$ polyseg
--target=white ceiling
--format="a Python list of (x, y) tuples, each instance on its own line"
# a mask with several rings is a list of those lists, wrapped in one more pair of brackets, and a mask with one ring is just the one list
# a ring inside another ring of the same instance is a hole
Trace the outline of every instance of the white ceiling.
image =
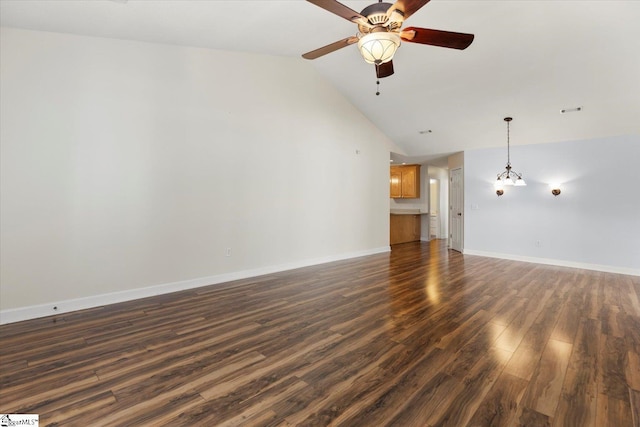
[[(408, 19), (406, 25), (476, 34), (473, 44), (464, 51), (404, 43), (394, 57), (395, 74), (380, 81), (380, 96), (376, 96), (375, 69), (363, 61), (354, 45), (308, 62), (400, 147), (406, 152), (399, 160), (424, 161), (462, 150), (506, 145), (505, 116), (512, 116), (511, 141), (512, 145), (586, 139), (598, 137), (640, 133), (640, 1), (433, 0)], [(357, 33), (356, 25), (303, 0), (274, 1), (270, 0), (197, 1), (187, 0), (43, 0), (0, 0), (0, 21), (2, 26), (294, 57), (302, 61), (301, 54)], [(376, 0), (344, 0), (343, 4), (359, 11)], [(561, 114), (560, 109), (582, 107), (582, 112)]]

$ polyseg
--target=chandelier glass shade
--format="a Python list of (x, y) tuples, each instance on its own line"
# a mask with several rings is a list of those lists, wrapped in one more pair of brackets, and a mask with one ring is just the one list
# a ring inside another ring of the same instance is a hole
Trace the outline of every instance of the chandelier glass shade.
[(377, 65), (388, 62), (392, 59), (396, 51), (400, 45), (400, 37), (396, 32), (381, 31), (369, 33), (361, 37), (358, 43), (358, 47), (365, 61), (370, 64), (377, 64)]

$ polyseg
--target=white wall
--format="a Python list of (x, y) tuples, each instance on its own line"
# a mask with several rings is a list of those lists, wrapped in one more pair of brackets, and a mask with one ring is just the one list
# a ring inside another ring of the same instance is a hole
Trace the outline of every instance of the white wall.
[[(81, 302), (59, 306), (62, 310), (129, 298), (142, 288), (164, 285), (166, 291), (233, 277), (389, 250), (388, 165), (390, 141), (300, 58), (284, 58), (10, 29), (1, 29), (1, 247), (0, 308), (7, 322), (13, 310), (38, 307), (42, 316), (53, 302)], [(231, 257), (224, 256), (227, 247), (232, 248)], [(155, 292), (143, 290), (141, 296)]]
[[(506, 166), (506, 148), (465, 151), (465, 253), (521, 259), (640, 275), (640, 176), (638, 169), (640, 158), (640, 135), (559, 143), (511, 147), (511, 163), (514, 170), (523, 174), (528, 187), (507, 187), (503, 196), (497, 198), (493, 185), (497, 175)], [(555, 198), (551, 193), (549, 183), (560, 182), (562, 193)]]

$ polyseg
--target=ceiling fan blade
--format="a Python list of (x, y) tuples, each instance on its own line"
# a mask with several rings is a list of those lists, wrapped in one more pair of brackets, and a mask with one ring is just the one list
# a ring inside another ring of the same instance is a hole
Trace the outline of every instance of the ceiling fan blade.
[(393, 74), (394, 74), (393, 64), (392, 61), (387, 61), (389, 62), (383, 63), (378, 65), (377, 63), (375, 66), (376, 70), (376, 74), (378, 78), (382, 78), (387, 77)]
[(312, 60), (345, 47), (358, 42), (358, 37), (352, 36), (335, 42), (325, 46), (303, 54), (302, 57), (306, 59)]
[(401, 31), (400, 35), (403, 41), (450, 48), (464, 50), (474, 41), (474, 35), (470, 34), (453, 32), (413, 27), (409, 27)]
[(402, 16), (404, 21), (412, 15), (429, 2), (431, 0), (397, 0), (389, 10), (388, 9), (387, 15), (390, 16), (395, 12)]
[(335, 0), (307, 0), (307, 1), (332, 13), (352, 22), (363, 25), (367, 27), (371, 27), (371, 24), (369, 24), (368, 19), (359, 13), (342, 4)]

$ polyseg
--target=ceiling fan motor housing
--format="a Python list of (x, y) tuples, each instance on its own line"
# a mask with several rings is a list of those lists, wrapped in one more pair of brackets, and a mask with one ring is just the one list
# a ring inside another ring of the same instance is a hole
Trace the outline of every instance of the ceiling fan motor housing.
[(382, 27), (386, 27), (389, 32), (400, 28), (403, 22), (389, 22), (389, 16), (387, 13), (394, 4), (389, 3), (379, 2), (380, 3), (375, 3), (368, 6), (361, 11), (361, 15), (366, 16), (369, 23), (374, 27), (367, 27), (362, 25), (358, 25), (360, 33), (365, 34), (372, 32), (377, 28)]

